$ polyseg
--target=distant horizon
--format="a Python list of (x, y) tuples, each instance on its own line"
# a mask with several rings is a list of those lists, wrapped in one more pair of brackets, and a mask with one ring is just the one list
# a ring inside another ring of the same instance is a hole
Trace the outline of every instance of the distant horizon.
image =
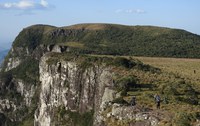
[(182, 30), (184, 30), (191, 33), (195, 34), (200, 35), (200, 32), (199, 34), (188, 30), (183, 28), (173, 27), (161, 25), (153, 25), (143, 24), (145, 25), (139, 24), (140, 25), (134, 24), (126, 24), (114, 23), (100, 22), (84, 22), (80, 23), (77, 23), (71, 24), (60, 26), (53, 25), (49, 24), (33, 24), (26, 27), (22, 28), (22, 30), (25, 28), (32, 26), (38, 25), (42, 25), (51, 26), (59, 28), (71, 26), (76, 25), (82, 25), (87, 24), (85, 25), (90, 24), (107, 24), (116, 25), (131, 26), (147, 26), (166, 28), (175, 29), (179, 30), (177, 29)]
[(199, 9), (200, 1), (198, 0), (194, 0), (190, 1), (186, 0), (170, 0), (166, 1), (156, 0), (122, 0), (124, 1), (106, 0), (97, 1), (91, 0), (72, 0), (67, 1), (65, 0), (61, 0), (57, 1), (51, 0), (1, 0), (0, 5), (0, 15), (1, 19), (0, 28), (0, 47), (10, 47), (11, 44), (22, 29), (32, 25), (39, 24), (45, 24), (54, 26), (59, 27), (85, 23), (100, 23), (117, 24), (133, 26), (137, 25), (144, 26), (154, 26), (171, 28), (176, 29), (181, 29), (195, 34), (200, 35), (200, 16), (199, 18), (200, 7)]

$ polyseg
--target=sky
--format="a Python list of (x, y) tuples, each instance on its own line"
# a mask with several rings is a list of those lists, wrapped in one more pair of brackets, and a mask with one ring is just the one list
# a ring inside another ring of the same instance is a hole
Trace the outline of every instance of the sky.
[(0, 0), (0, 48), (9, 48), (16, 37), (22, 29), (35, 24), (46, 24), (55, 26), (59, 27), (82, 23), (107, 23), (129, 25), (149, 25), (167, 27), (187, 30), (188, 31), (200, 35), (200, 0)]

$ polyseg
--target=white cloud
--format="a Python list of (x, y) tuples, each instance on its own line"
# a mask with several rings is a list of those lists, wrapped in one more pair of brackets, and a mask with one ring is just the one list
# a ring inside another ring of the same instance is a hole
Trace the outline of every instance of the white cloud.
[(126, 13), (133, 14), (131, 13), (140, 14), (146, 13), (146, 11), (141, 9), (119, 9), (114, 12), (119, 13)]
[(33, 2), (31, 1), (21, 1), (18, 3), (14, 3), (13, 6), (20, 9), (24, 9), (33, 8), (35, 6)]
[(127, 13), (132, 13), (136, 10), (129, 9), (124, 11)]
[(24, 1), (20, 1), (17, 3), (5, 3), (0, 5), (2, 7), (0, 8), (9, 9), (25, 9), (34, 7), (34, 5), (31, 1), (27, 1), (23, 0)]
[(47, 1), (45, 0), (40, 0), (40, 2), (35, 2), (32, 0), (21, 0), (18, 2), (11, 2), (0, 4), (0, 8), (3, 9), (10, 9), (25, 10), (34, 10), (45, 9), (49, 7), (49, 5)]
[(140, 9), (136, 9), (135, 12), (138, 13), (147, 13), (145, 11)]
[(48, 7), (48, 2), (45, 0), (41, 0), (40, 4), (45, 7)]

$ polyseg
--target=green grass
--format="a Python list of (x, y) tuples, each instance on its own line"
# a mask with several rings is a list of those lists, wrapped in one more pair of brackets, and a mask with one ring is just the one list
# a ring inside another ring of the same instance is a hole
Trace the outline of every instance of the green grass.
[(183, 80), (190, 81), (197, 90), (200, 91), (200, 87), (199, 85), (200, 81), (199, 76), (200, 78), (200, 59), (195, 59), (177, 58), (162, 58), (144, 57), (133, 57), (140, 60), (144, 63), (155, 67), (160, 68), (163, 72), (171, 74), (169, 73), (171, 73), (178, 77), (183, 78)]
[(80, 42), (65, 42), (67, 43), (62, 43), (58, 45), (62, 45), (76, 48), (84, 48), (84, 44)]
[[(156, 108), (155, 101), (154, 103), (153, 95), (157, 93), (161, 96), (162, 99), (167, 98), (167, 103), (161, 101), (161, 110), (165, 113), (173, 117), (174, 117), (173, 123), (170, 125), (181, 126), (185, 126), (192, 125), (199, 117), (200, 109), (200, 84), (199, 86), (200, 81), (198, 78), (200, 74), (199, 72), (200, 60), (198, 59), (191, 59), (163, 58), (141, 57), (133, 57), (138, 59), (144, 63), (160, 69), (162, 73), (156, 74), (135, 70), (132, 71), (132, 74), (138, 78), (140, 84), (154, 84), (153, 88), (143, 88), (128, 92), (129, 96), (123, 97), (128, 101), (130, 101), (132, 95), (135, 95), (137, 98), (137, 104), (148, 107), (154, 109)], [(193, 71), (196, 70), (196, 73)]]

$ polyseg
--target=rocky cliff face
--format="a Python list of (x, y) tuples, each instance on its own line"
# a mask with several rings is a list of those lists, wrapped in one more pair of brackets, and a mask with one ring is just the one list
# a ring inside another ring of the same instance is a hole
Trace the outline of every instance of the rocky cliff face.
[[(51, 65), (47, 65), (48, 56), (44, 55), (40, 62), (40, 74), (41, 88), (39, 105), (37, 110), (35, 114), (35, 123), (33, 124), (40, 126), (56, 124), (59, 125), (57, 121), (53, 118), (57, 113), (52, 114), (55, 108), (61, 107), (67, 111), (73, 112), (77, 112), (81, 114), (93, 111), (94, 113), (93, 118), (97, 117), (99, 113), (98, 112), (102, 103), (102, 97), (104, 93), (105, 87), (113, 89), (113, 85), (112, 74), (109, 68), (102, 66), (95, 65), (87, 68), (82, 68), (75, 62), (71, 62), (61, 61)], [(99, 123), (95, 119), (94, 124)], [(113, 99), (108, 99), (111, 100)]]

